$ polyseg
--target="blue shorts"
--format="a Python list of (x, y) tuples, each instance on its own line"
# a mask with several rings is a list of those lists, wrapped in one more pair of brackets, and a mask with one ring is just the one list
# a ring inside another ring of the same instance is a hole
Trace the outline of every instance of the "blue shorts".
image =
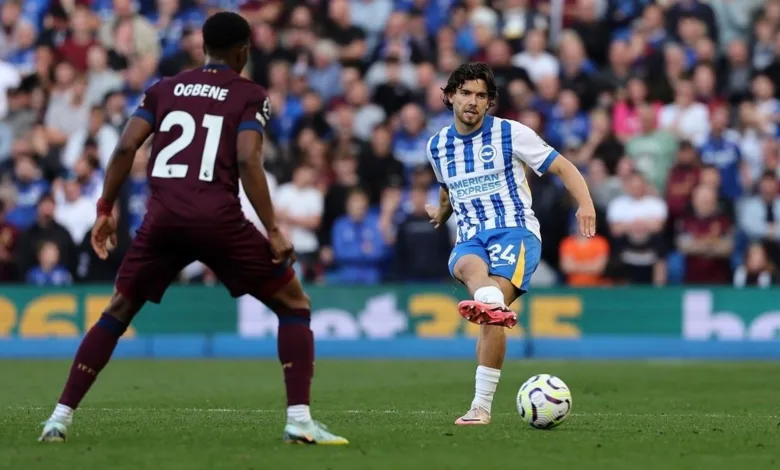
[(523, 293), (527, 291), (530, 280), (540, 261), (541, 253), (541, 241), (531, 232), (525, 228), (517, 227), (485, 230), (480, 232), (472, 238), (456, 245), (450, 256), (448, 264), (450, 274), (454, 277), (454, 267), (459, 259), (466, 255), (475, 255), (481, 258), (488, 266), (490, 275), (500, 276), (509, 280), (518, 289)]

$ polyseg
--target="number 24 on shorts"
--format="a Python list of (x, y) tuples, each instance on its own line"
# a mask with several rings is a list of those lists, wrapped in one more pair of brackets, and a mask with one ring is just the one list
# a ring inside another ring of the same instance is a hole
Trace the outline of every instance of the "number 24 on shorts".
[(515, 244), (508, 244), (502, 251), (502, 247), (499, 243), (488, 246), (487, 250), (489, 253), (491, 265), (494, 267), (502, 265), (513, 265), (517, 262), (517, 258), (513, 252), (515, 248)]

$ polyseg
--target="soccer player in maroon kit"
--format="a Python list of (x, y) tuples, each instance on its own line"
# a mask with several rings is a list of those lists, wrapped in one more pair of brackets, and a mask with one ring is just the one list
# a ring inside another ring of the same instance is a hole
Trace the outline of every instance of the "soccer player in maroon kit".
[[(314, 363), (314, 348), (310, 322), (310, 302), (290, 267), (294, 249), (277, 227), (261, 160), (262, 132), (270, 117), (270, 103), (264, 88), (238, 75), (247, 62), (251, 30), (247, 21), (235, 13), (222, 12), (209, 17), (203, 27), (206, 66), (162, 80), (150, 87), (125, 128), (107, 170), (102, 196), (97, 205), (97, 218), (92, 234), (92, 246), (103, 260), (116, 242), (116, 222), (111, 214), (117, 195), (131, 168), (136, 151), (153, 133), (152, 154), (148, 167), (150, 194), (145, 217), (119, 270), (111, 304), (85, 336), (77, 352), (63, 392), (39, 440), (49, 442), (64, 441), (76, 408), (109, 360), (121, 335), (147, 300), (159, 304), (168, 285), (187, 264), (199, 259), (212, 269), (234, 297), (251, 294), (273, 309), (279, 318), (278, 352), (284, 375), (288, 405), (284, 440), (293, 443), (322, 444), (347, 444), (347, 440), (328, 431), (309, 414), (310, 387)], [(267, 230), (267, 239), (243, 215), (238, 196), (239, 176), (250, 201)]]

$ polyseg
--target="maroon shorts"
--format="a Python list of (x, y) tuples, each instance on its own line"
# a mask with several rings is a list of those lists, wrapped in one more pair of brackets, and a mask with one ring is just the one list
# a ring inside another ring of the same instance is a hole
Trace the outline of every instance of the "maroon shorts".
[(249, 221), (201, 227), (186, 226), (182, 227), (168, 227), (145, 219), (138, 230), (129, 250), (123, 260), (116, 278), (117, 291), (128, 299), (149, 301), (159, 303), (168, 287), (185, 266), (195, 261), (200, 261), (211, 268), (233, 297), (249, 294), (262, 301), (271, 298), (294, 277), (294, 270), (287, 264), (277, 265), (272, 262), (272, 255), (269, 242)]

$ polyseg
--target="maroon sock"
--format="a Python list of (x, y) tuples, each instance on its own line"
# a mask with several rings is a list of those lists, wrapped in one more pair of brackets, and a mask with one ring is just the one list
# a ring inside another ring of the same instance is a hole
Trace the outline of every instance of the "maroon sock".
[(279, 316), (278, 345), (278, 355), (283, 368), (287, 397), (287, 405), (310, 405), (310, 391), (314, 368), (314, 345), (313, 334), (309, 327), (310, 313), (309, 309), (292, 309)]
[(114, 317), (104, 313), (99, 321), (93, 326), (82, 340), (73, 362), (67, 382), (58, 403), (68, 406), (75, 410), (96, 379), (98, 374), (108, 362), (117, 344), (119, 338), (124, 332), (127, 326)]

